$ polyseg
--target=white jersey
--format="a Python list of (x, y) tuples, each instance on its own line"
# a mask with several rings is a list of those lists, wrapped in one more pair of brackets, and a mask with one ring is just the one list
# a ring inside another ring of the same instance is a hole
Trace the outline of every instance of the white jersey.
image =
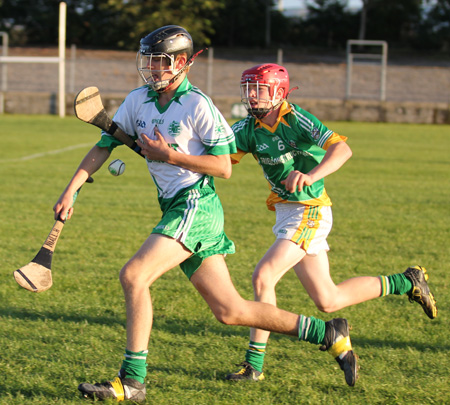
[[(233, 132), (227, 122), (208, 96), (195, 87), (185, 78), (170, 102), (163, 107), (158, 104), (158, 94), (146, 86), (138, 88), (129, 93), (115, 114), (113, 120), (123, 131), (135, 138), (142, 140), (141, 133), (152, 139), (156, 139), (154, 131), (156, 125), (168, 144), (178, 152), (190, 155), (201, 155), (210, 154), (215, 155), (230, 154), (236, 151)], [(158, 190), (159, 198), (165, 199), (174, 197), (180, 190), (188, 187), (199, 181), (205, 175), (185, 169), (181, 167), (158, 161), (147, 160), (148, 169)], [(113, 138), (108, 134), (102, 131), (102, 139), (97, 145), (111, 149), (122, 143)]]

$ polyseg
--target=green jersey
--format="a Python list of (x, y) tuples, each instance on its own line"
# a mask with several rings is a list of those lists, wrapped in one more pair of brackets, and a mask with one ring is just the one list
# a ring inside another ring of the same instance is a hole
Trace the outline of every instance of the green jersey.
[(256, 118), (249, 116), (235, 123), (232, 127), (235, 136), (238, 153), (232, 155), (233, 163), (237, 163), (245, 153), (251, 153), (261, 167), (265, 177), (269, 183), (272, 192), (267, 201), (268, 208), (273, 210), (273, 204), (280, 202), (295, 202), (307, 205), (332, 205), (324, 187), (324, 179), (318, 180), (310, 186), (304, 186), (302, 190), (291, 193), (287, 191), (281, 181), (286, 179), (289, 173), (295, 169), (303, 173), (308, 173), (322, 161), (328, 147), (332, 144), (347, 139), (330, 130), (313, 115), (294, 104), (289, 104), (285, 101), (281, 107), (277, 121), (273, 127), (269, 127)]

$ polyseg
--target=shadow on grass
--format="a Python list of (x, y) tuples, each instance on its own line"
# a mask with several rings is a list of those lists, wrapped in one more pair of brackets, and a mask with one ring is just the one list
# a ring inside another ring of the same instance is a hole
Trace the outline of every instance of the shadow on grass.
[[(83, 397), (77, 389), (76, 386), (73, 391), (66, 391), (64, 395), (55, 395), (55, 393), (49, 390), (49, 391), (40, 390), (38, 393), (36, 390), (29, 389), (11, 390), (9, 392), (13, 398), (12, 403), (19, 404), (18, 398), (22, 397), (28, 402), (29, 399), (31, 403), (62, 405), (69, 403), (72, 404), (85, 404), (87, 405), (96, 403), (100, 403), (100, 401), (96, 401), (89, 399)], [(114, 403), (109, 399), (108, 402), (103, 402), (105, 405)]]
[(22, 320), (37, 321), (49, 321), (47, 320), (79, 323), (83, 323), (107, 325), (125, 325), (125, 319), (119, 318), (112, 313), (108, 317), (108, 310), (104, 311), (105, 315), (99, 316), (86, 315), (82, 313), (73, 314), (44, 311), (35, 312), (33, 311), (15, 307), (7, 307), (5, 308), (0, 308), (0, 316), (8, 317)]
[[(12, 403), (16, 404), (23, 403), (32, 403), (62, 404), (71, 403), (83, 403), (84, 398), (81, 395), (76, 386), (72, 389), (64, 390), (64, 394), (62, 395), (55, 394), (54, 390), (47, 390), (41, 387), (39, 388), (35, 387), (31, 388), (25, 387), (17, 388), (13, 388), (0, 384), (0, 393), (2, 393), (2, 400), (7, 402), (0, 402), (2, 404)], [(21, 402), (24, 400), (28, 402)], [(90, 402), (86, 402), (87, 405)]]
[[(241, 337), (248, 338), (249, 334), (249, 328), (240, 326), (230, 326), (222, 324), (212, 318), (204, 320), (190, 318), (188, 319), (181, 319), (178, 317), (169, 317), (164, 315), (155, 316), (153, 326), (153, 330), (177, 335), (187, 335), (198, 336), (215, 335), (219, 337)], [(22, 320), (37, 321), (53, 321), (73, 323), (83, 323), (103, 325), (109, 326), (118, 325), (125, 327), (125, 314), (118, 316), (113, 311), (105, 309), (102, 316), (94, 316), (83, 313), (71, 314), (47, 311), (34, 312), (30, 310), (14, 307), (7, 307), (5, 308), (0, 308), (0, 317), (4, 316)], [(450, 349), (450, 344), (443, 344), (439, 345), (433, 344), (420, 343), (412, 339), (408, 340), (395, 341), (389, 338), (383, 339), (357, 338), (359, 337), (352, 335), (352, 341), (355, 348), (368, 348), (372, 347), (402, 349), (406, 347), (411, 347), (421, 352), (431, 351), (434, 352), (448, 352)], [(284, 339), (295, 339), (295, 337), (272, 333), (270, 339), (278, 341)]]
[[(203, 381), (215, 381), (219, 382), (226, 381), (225, 377), (231, 370), (225, 371), (226, 370), (221, 371), (213, 370), (207, 367), (200, 367), (194, 373), (192, 370), (185, 367), (180, 367), (179, 363), (172, 367), (164, 363), (160, 365), (147, 365), (147, 372), (150, 379), (156, 374), (169, 375), (182, 375), (191, 379)], [(158, 387), (158, 380), (152, 382), (152, 386)]]
[[(119, 316), (113, 311), (105, 309), (102, 316), (90, 315), (82, 312), (76, 313), (65, 313), (50, 311), (34, 311), (16, 307), (10, 306), (0, 308), (0, 317), (7, 317), (20, 320), (37, 321), (54, 321), (72, 323), (84, 323), (111, 326), (116, 325), (125, 326), (125, 310)], [(205, 321), (193, 319), (181, 319), (178, 317), (168, 317), (160, 314), (155, 316), (153, 325), (153, 329), (163, 332), (181, 335), (191, 334), (192, 335), (200, 335), (213, 334), (221, 337), (232, 336), (243, 336), (248, 337), (249, 333), (249, 328), (245, 327), (223, 325), (213, 319), (209, 319)]]
[(407, 347), (413, 348), (421, 352), (443, 352), (447, 353), (450, 349), (450, 344), (439, 344), (431, 343), (429, 344), (418, 342), (411, 340), (404, 340), (394, 341), (388, 338), (384, 339), (373, 339), (352, 337), (353, 346), (356, 352), (360, 348), (367, 349), (380, 348), (401, 349), (403, 350)]

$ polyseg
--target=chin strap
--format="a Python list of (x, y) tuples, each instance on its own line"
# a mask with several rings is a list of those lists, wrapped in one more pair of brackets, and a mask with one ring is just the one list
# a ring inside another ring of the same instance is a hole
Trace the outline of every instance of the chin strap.
[(169, 83), (164, 89), (156, 90), (154, 90), (158, 93), (163, 93), (169, 90), (172, 85), (188, 67), (192, 66), (196, 57), (205, 50), (209, 48), (205, 48), (196, 53), (192, 56), (191, 57), (180, 70), (177, 74), (168, 81)]
[(268, 109), (266, 110), (268, 111), (262, 111), (259, 109), (253, 109), (251, 108), (247, 110), (252, 116), (258, 119), (263, 119), (273, 111), (282, 105), (282, 104), (286, 99), (287, 98), (283, 98), (275, 105), (272, 104), (272, 107)]
[(290, 90), (289, 91), (285, 98), (286, 99), (287, 99), (291, 92), (299, 89), (299, 87), (297, 86), (295, 87)]

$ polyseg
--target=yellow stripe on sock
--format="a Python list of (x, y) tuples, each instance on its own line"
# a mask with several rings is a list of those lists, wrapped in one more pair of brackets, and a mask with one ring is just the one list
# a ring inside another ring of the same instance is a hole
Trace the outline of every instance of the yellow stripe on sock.
[(124, 391), (122, 383), (120, 378), (118, 377), (117, 377), (112, 381), (110, 383), (114, 390), (116, 395), (117, 402), (124, 401)]
[(351, 351), (352, 349), (351, 341), (349, 336), (347, 336), (337, 342), (328, 349), (328, 351), (333, 357), (334, 358), (338, 357), (339, 355), (347, 351)]
[(381, 285), (381, 293), (380, 297), (382, 297), (386, 296), (390, 293), (389, 291), (388, 278), (385, 276), (379, 276), (380, 281)]

